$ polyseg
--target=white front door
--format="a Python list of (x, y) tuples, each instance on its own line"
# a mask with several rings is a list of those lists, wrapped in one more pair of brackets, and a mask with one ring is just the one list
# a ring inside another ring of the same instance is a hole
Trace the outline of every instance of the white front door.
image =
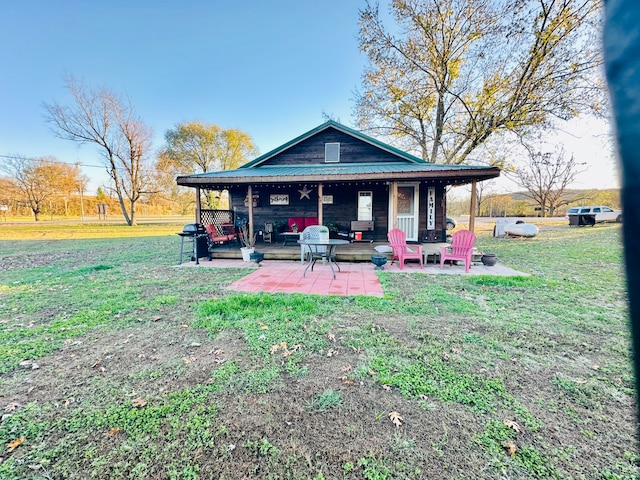
[[(418, 224), (419, 216), (419, 183), (400, 183), (397, 189), (397, 227), (405, 232), (408, 241), (417, 241), (419, 238)], [(393, 228), (392, 221), (393, 203), (394, 199), (390, 198), (390, 209), (389, 213), (390, 223), (389, 229)]]

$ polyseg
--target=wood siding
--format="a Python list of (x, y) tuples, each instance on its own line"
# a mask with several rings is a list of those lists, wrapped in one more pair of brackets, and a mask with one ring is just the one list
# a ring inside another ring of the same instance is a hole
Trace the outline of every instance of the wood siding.
[(353, 137), (333, 128), (329, 128), (321, 132), (269, 159), (260, 165), (325, 164), (324, 154), (325, 150), (325, 143), (331, 143), (336, 142), (340, 143), (340, 163), (398, 162), (406, 163), (407, 161), (378, 147)]
[[(323, 224), (333, 223), (339, 226), (341, 230), (348, 230), (352, 220), (357, 220), (357, 199), (358, 191), (373, 191), (373, 212), (375, 224), (375, 237), (386, 238), (388, 216), (388, 186), (384, 183), (367, 183), (361, 184), (323, 184), (323, 195), (333, 195), (333, 204), (323, 204)], [(317, 217), (317, 184), (307, 184), (307, 188), (312, 190), (309, 198), (300, 199), (299, 190), (303, 188), (304, 184), (281, 187), (264, 185), (254, 187), (253, 196), (259, 195), (258, 205), (253, 208), (254, 225), (257, 230), (264, 229), (264, 223), (281, 222), (286, 223), (289, 217)], [(230, 199), (231, 207), (240, 218), (248, 218), (248, 208), (244, 204), (246, 196), (246, 191), (244, 187), (230, 189)], [(289, 194), (289, 205), (269, 205), (270, 194)]]

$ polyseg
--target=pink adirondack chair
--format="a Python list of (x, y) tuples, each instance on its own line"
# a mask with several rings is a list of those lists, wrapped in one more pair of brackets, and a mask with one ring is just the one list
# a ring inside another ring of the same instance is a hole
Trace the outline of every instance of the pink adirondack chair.
[(440, 262), (440, 267), (442, 270), (445, 260), (460, 260), (465, 262), (465, 272), (468, 272), (471, 265), (471, 263), (473, 248), (476, 237), (474, 233), (468, 230), (461, 230), (456, 232), (452, 236), (452, 242), (450, 246), (445, 246), (441, 247)]
[(423, 260), (422, 245), (414, 245), (408, 246), (406, 242), (406, 234), (401, 230), (396, 228), (389, 231), (388, 236), (389, 243), (393, 250), (393, 254), (392, 263), (397, 257), (400, 269), (404, 268), (405, 259), (419, 259), (421, 268), (423, 268)]

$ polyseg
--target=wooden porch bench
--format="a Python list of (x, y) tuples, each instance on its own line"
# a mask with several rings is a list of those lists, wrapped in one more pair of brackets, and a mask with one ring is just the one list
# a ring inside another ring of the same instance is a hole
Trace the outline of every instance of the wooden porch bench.
[[(374, 221), (351, 221), (350, 230), (351, 236), (353, 242), (366, 242), (373, 243), (374, 227)], [(361, 238), (356, 238), (358, 233), (361, 234)], [(367, 238), (365, 238), (365, 234), (367, 234)]]

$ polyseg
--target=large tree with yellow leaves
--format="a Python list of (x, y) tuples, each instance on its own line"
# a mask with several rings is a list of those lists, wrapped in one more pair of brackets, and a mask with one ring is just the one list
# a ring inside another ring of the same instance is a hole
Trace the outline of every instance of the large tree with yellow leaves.
[(391, 141), (431, 162), (459, 164), (469, 160), (471, 152), (503, 133), (512, 132), (522, 136), (533, 128), (549, 126), (558, 119), (567, 120), (581, 113), (602, 111), (603, 86), (598, 71), (601, 60), (599, 33), (601, 4), (599, 0), (392, 0), (389, 18), (385, 17), (376, 6), (368, 4), (360, 13), (360, 49), (369, 57), (362, 88), (356, 95), (356, 115), (360, 128), (385, 136)]

